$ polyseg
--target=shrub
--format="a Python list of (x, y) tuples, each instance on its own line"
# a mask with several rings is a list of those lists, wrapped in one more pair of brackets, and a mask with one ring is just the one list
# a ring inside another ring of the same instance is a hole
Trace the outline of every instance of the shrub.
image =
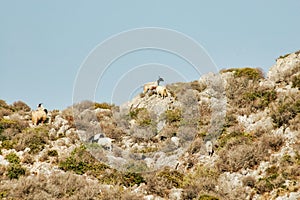
[(143, 199), (143, 195), (136, 194), (135, 192), (131, 192), (127, 190), (123, 190), (125, 189), (121, 186), (113, 186), (115, 187), (105, 188), (101, 188), (101, 193), (99, 197), (102, 200), (117, 200), (115, 199), (122, 200), (139, 200)]
[(218, 183), (218, 179), (219, 175), (218, 171), (214, 168), (209, 168), (199, 165), (195, 167), (193, 172), (189, 173), (184, 176), (182, 184), (183, 192), (182, 198), (185, 199), (196, 199), (197, 197), (201, 197), (201, 195), (206, 194), (216, 194), (213, 196), (218, 196), (216, 187)]
[(9, 140), (3, 140), (1, 146), (1, 148), (8, 149), (13, 149), (15, 144), (13, 141)]
[(244, 77), (251, 80), (256, 80), (264, 78), (262, 70), (257, 68), (233, 68), (225, 70), (224, 70), (220, 73), (230, 72), (234, 72), (234, 76), (238, 78), (243, 77)]
[(30, 149), (29, 153), (34, 154), (35, 154), (39, 152), (44, 149), (45, 145), (47, 144), (49, 140), (48, 135), (49, 128), (44, 126), (40, 126), (38, 127), (25, 129), (22, 133), (17, 135), (15, 139), (17, 144), (15, 145), (15, 149), (19, 151), (19, 150), (23, 150), (27, 147), (31, 148)]
[(244, 178), (243, 177), (242, 182), (244, 186), (248, 186), (253, 188), (255, 186), (255, 182), (256, 182), (255, 178), (251, 176), (248, 176)]
[(0, 108), (9, 108), (9, 106), (4, 100), (0, 99)]
[(1, 120), (0, 118), (0, 138), (2, 141), (6, 140), (10, 140), (14, 138), (14, 136), (21, 132), (29, 126), (29, 124), (25, 121), (18, 119), (6, 119), (2, 118)]
[(103, 109), (110, 109), (110, 110), (115, 106), (113, 104), (109, 104), (104, 102), (105, 103), (95, 103), (94, 106), (96, 110), (98, 108)]
[(19, 164), (20, 162), (20, 158), (14, 153), (8, 153), (10, 154), (6, 155), (5, 159), (6, 159), (10, 162), (8, 163), (15, 164)]
[(129, 110), (129, 115), (131, 119), (135, 119), (137, 122), (139, 126), (146, 127), (152, 125), (154, 121), (152, 120), (150, 112), (145, 108), (133, 108)]
[(123, 174), (122, 179), (122, 185), (124, 185), (126, 187), (131, 187), (135, 185), (139, 185), (138, 186), (142, 183), (145, 183), (145, 179), (140, 175), (142, 174), (131, 172), (125, 172), (127, 173)]
[(180, 109), (178, 108), (177, 108), (173, 110), (166, 110), (165, 112), (166, 122), (170, 124), (172, 123), (179, 122), (181, 121), (182, 117), (182, 113)]
[(271, 112), (271, 116), (276, 127), (280, 127), (284, 125), (289, 125), (289, 121), (295, 117), (296, 117), (297, 114), (300, 113), (300, 97), (299, 95), (293, 96), (292, 95), (288, 97), (286, 96), (285, 96), (279, 99), (279, 101), (273, 104), (272, 103)]
[(79, 103), (73, 105), (71, 109), (74, 109), (76, 112), (77, 114), (77, 112), (80, 113), (84, 111), (85, 110), (89, 109), (94, 108), (95, 105), (96, 104), (91, 101), (85, 100), (87, 101), (83, 101)]
[(213, 196), (205, 194), (204, 195), (200, 195), (198, 199), (199, 200), (218, 200), (220, 199)]
[(25, 175), (26, 170), (18, 163), (13, 163), (9, 165), (7, 171), (7, 176), (11, 179), (18, 179), (20, 176)]
[(283, 144), (283, 138), (279, 136), (271, 136), (263, 136), (256, 141), (252, 141), (244, 137), (232, 138), (230, 142), (227, 142), (225, 146), (219, 153), (220, 158), (216, 164), (217, 167), (220, 172), (227, 171), (232, 172), (236, 172), (243, 168), (244, 169), (252, 168), (258, 165), (262, 161), (266, 160), (273, 151), (278, 151)]
[(282, 176), (277, 173), (275, 173), (265, 176), (267, 177), (261, 178), (257, 181), (255, 186), (259, 194), (262, 194), (266, 192), (270, 192), (276, 188), (285, 188), (286, 186), (284, 185), (285, 181), (285, 180)]
[(259, 109), (263, 109), (269, 105), (269, 103), (275, 100), (277, 96), (276, 97), (276, 92), (273, 90), (268, 90), (264, 91), (260, 91), (248, 92), (244, 93), (244, 97), (246, 102), (244, 103), (251, 104), (254, 108)]
[(72, 151), (70, 156), (65, 159), (60, 161), (59, 164), (59, 168), (65, 171), (72, 171), (76, 173), (77, 174), (81, 175), (88, 172), (88, 173), (93, 175), (96, 176), (102, 173), (103, 173), (104, 170), (109, 168), (108, 166), (104, 164), (99, 162), (88, 152), (84, 146), (79, 146), (81, 147), (76, 148)]
[(147, 185), (146, 189), (149, 193), (154, 194), (156, 194), (162, 197), (168, 197), (169, 190), (173, 188), (174, 187), (180, 187), (183, 179), (183, 174), (175, 170), (173, 170), (169, 168), (165, 168), (161, 170), (160, 171), (147, 174), (146, 179)]
[(58, 152), (55, 150), (48, 150), (47, 155), (53, 157), (54, 157), (58, 156)]
[(82, 176), (77, 176), (73, 174), (69, 173), (51, 173), (47, 178), (44, 174), (39, 174), (35, 176), (22, 177), (18, 180), (11, 181), (7, 181), (6, 184), (0, 184), (0, 191), (3, 191), (3, 193), (7, 199), (98, 199), (102, 189), (96, 181), (90, 180), (86, 177)]
[(292, 77), (292, 87), (295, 88), (300, 88), (300, 74), (297, 75)]
[(165, 168), (157, 174), (157, 177), (164, 179), (169, 186), (171, 189), (171, 187), (175, 187), (177, 188), (181, 186), (183, 179), (183, 174), (176, 170), (172, 170), (168, 168)]
[(104, 175), (99, 179), (100, 183), (116, 185), (122, 185), (126, 187), (131, 187), (135, 185), (139, 185), (146, 182), (144, 178), (142, 177), (140, 173), (128, 172), (121, 172), (114, 170), (109, 173), (104, 174)]
[(196, 81), (191, 82), (191, 88), (194, 90), (198, 90), (196, 91), (201, 92), (206, 89), (207, 86), (204, 84), (200, 84), (199, 81), (195, 80)]
[(14, 102), (11, 107), (13, 111), (22, 111), (29, 112), (31, 109), (27, 104), (21, 101), (16, 101), (18, 102)]

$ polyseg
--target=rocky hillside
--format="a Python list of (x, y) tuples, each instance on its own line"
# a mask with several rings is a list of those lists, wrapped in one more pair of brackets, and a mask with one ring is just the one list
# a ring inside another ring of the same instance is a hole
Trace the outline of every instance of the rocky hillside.
[(34, 126), (31, 121), (31, 108), (21, 101), (8, 105), (4, 100), (0, 100), (0, 142), (1, 146), (0, 159), (0, 199), (7, 199), (170, 199), (275, 199), (279, 200), (300, 199), (300, 51), (278, 58), (267, 74), (258, 69), (252, 68), (226, 69), (217, 74), (206, 74), (196, 81), (185, 83), (176, 83), (167, 85), (168, 96), (164, 98), (153, 92), (142, 94), (121, 106), (85, 101), (61, 111), (57, 110), (49, 111), (47, 122)]

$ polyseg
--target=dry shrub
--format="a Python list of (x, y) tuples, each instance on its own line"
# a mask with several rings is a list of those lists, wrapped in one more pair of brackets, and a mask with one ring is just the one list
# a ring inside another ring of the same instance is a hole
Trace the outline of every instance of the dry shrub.
[(264, 75), (262, 69), (256, 68), (251, 68), (245, 67), (247, 68), (233, 68), (221, 70), (220, 73), (233, 72), (235, 78), (246, 78), (250, 80), (256, 80), (263, 79), (264, 77)]
[(0, 118), (3, 118), (3, 116), (7, 116), (11, 114), (13, 112), (10, 107), (5, 101), (0, 99)]
[(105, 109), (107, 110), (101, 110), (99, 113), (98, 111), (96, 115), (98, 120), (98, 121), (107, 120), (105, 119), (112, 118), (112, 111), (110, 110)]
[(199, 81), (196, 80), (191, 82), (191, 88), (194, 90), (198, 90), (196, 91), (201, 92), (205, 90), (207, 86), (206, 84), (202, 83), (200, 85)]
[(276, 94), (274, 90), (259, 87), (259, 80), (263, 78), (262, 72), (258, 69), (246, 68), (241, 69), (230, 69), (224, 71), (230, 71), (234, 72), (232, 76), (228, 78), (226, 86), (226, 94), (228, 102), (230, 106), (229, 109), (232, 109), (231, 113), (235, 113), (239, 115), (247, 115), (258, 110), (262, 110), (267, 107), (270, 103), (276, 99)]
[(98, 108), (103, 109), (109, 109), (110, 110), (116, 105), (110, 104), (104, 102), (102, 103), (95, 103), (94, 106), (96, 110)]
[(182, 186), (183, 190), (182, 199), (194, 199), (204, 194), (209, 194), (212, 196), (219, 196), (217, 189), (218, 181), (219, 174), (217, 170), (213, 168), (208, 168), (198, 165), (193, 172), (187, 174), (183, 179)]
[(203, 139), (201, 138), (196, 138), (192, 143), (189, 148), (188, 151), (189, 152), (192, 154), (194, 154), (200, 151), (202, 146), (203, 146), (204, 142), (203, 144)]
[(289, 121), (290, 127), (292, 131), (298, 131), (299, 133), (300, 127), (300, 113), (298, 113), (295, 118), (294, 118)]
[(295, 88), (300, 88), (300, 74), (299, 74), (292, 76), (292, 87)]
[(72, 107), (76, 113), (80, 113), (84, 111), (84, 110), (93, 109), (94, 109), (95, 104), (91, 101), (83, 101), (79, 103), (73, 105)]
[(202, 127), (208, 127), (209, 123), (210, 124), (212, 116), (212, 112), (211, 108), (210, 103), (209, 101), (200, 101), (199, 104), (199, 108), (198, 106), (199, 112), (199, 125)]
[(165, 168), (160, 171), (151, 173), (146, 175), (146, 179), (147, 185), (146, 189), (148, 193), (153, 194), (155, 194), (159, 196), (167, 198), (169, 194), (169, 190), (175, 187), (177, 188), (181, 186), (183, 179), (183, 174), (176, 170), (173, 170), (169, 168)]
[(149, 142), (157, 133), (155, 128), (153, 127), (147, 126), (149, 127), (133, 126), (130, 131), (131, 131), (131, 135), (134, 142), (138, 143), (141, 142)]
[(280, 97), (278, 101), (273, 103), (271, 106), (271, 116), (276, 127), (287, 126), (290, 124), (290, 120), (296, 117), (299, 112), (300, 114), (300, 93), (296, 94), (292, 94), (288, 96), (284, 96)]
[(256, 182), (255, 178), (251, 176), (246, 176), (248, 177), (243, 178), (242, 182), (244, 186), (248, 186), (253, 188), (255, 186), (255, 182)]
[(177, 135), (178, 129), (179, 127), (173, 124), (166, 124), (161, 131), (160, 130), (159, 136), (162, 136), (164, 138), (170, 138)]
[(122, 200), (138, 200), (143, 199), (143, 196), (129, 191), (130, 190), (125, 190), (120, 186), (116, 186), (112, 187), (106, 188), (101, 188), (101, 193), (99, 197), (102, 200), (117, 200), (115, 199)]
[[(62, 111), (62, 118), (66, 119), (70, 125), (72, 125), (73, 128), (75, 126), (74, 121), (74, 111), (72, 107), (70, 107)], [(53, 119), (55, 119), (54, 117)]]
[(267, 135), (262, 137), (257, 141), (252, 141), (246, 138), (242, 137), (236, 138), (232, 138), (219, 153), (220, 158), (217, 162), (216, 165), (219, 171), (222, 172), (224, 171), (235, 172), (239, 171), (241, 169), (253, 168), (259, 164), (260, 162), (268, 159), (270, 154), (274, 151), (278, 151), (283, 144), (283, 138), (279, 136), (269, 136)]
[(13, 111), (20, 111), (29, 112), (31, 109), (27, 104), (21, 101), (16, 101), (18, 102), (14, 102), (11, 107)]
[(25, 130), (21, 133), (17, 135), (14, 139), (15, 143), (16, 141), (15, 149), (18, 151), (23, 151), (26, 147), (30, 148), (30, 149), (29, 153), (34, 154), (36, 154), (44, 149), (45, 145), (49, 142), (48, 131), (49, 133), (49, 127), (45, 126), (40, 126), (33, 128), (29, 128)]
[(177, 123), (181, 121), (182, 117), (182, 111), (178, 108), (177, 108), (173, 110), (166, 110), (165, 113), (165, 117), (166, 121), (168, 124)]
[(0, 191), (6, 191), (5, 197), (9, 199), (33, 199), (31, 200), (45, 199), (98, 199), (100, 192), (100, 188), (97, 182), (88, 180), (86, 177), (81, 176), (81, 177), (74, 175), (70, 173), (54, 173), (47, 177), (43, 176), (45, 175), (31, 176), (21, 178), (17, 181), (9, 181), (5, 182), (0, 185)]
[(108, 122), (102, 121), (100, 123), (100, 127), (103, 133), (105, 133), (106, 136), (115, 140), (117, 141), (115, 142), (118, 142), (122, 140), (122, 136), (124, 136), (124, 134), (125, 134), (121, 128), (117, 127), (117, 124), (112, 122)]
[(31, 164), (31, 165), (35, 162), (34, 158), (35, 157), (28, 153), (25, 153), (23, 156), (22, 162), (26, 164)]

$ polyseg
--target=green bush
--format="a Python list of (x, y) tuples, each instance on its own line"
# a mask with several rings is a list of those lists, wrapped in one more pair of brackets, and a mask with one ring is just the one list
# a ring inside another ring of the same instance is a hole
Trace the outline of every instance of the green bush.
[(132, 108), (134, 109), (130, 109), (129, 114), (129, 115), (131, 119), (135, 119), (137, 121), (138, 125), (145, 127), (150, 125), (152, 124), (152, 120), (149, 112), (146, 108)]
[(59, 168), (65, 171), (72, 171), (80, 175), (87, 173), (87, 172), (95, 176), (97, 176), (102, 173), (104, 172), (104, 170), (109, 168), (108, 166), (104, 164), (99, 162), (87, 151), (85, 146), (81, 146), (77, 148), (76, 148), (72, 151), (70, 156), (64, 160), (60, 161), (59, 164)]
[(131, 187), (135, 185), (139, 185), (138, 186), (142, 183), (145, 183), (145, 179), (140, 175), (142, 174), (132, 172), (128, 172), (124, 174), (122, 178), (122, 184), (126, 187)]
[(257, 109), (263, 109), (269, 105), (270, 103), (270, 102), (274, 101), (277, 97), (276, 92), (273, 90), (268, 90), (266, 91), (258, 91), (248, 92), (244, 94), (244, 98), (248, 104), (252, 104), (253, 107)]
[(2, 140), (1, 148), (8, 149), (13, 149), (13, 148), (15, 144), (13, 141), (9, 140)]
[(300, 88), (300, 74), (297, 75), (292, 78), (292, 87), (295, 88)]
[(7, 171), (7, 176), (11, 179), (18, 179), (21, 175), (25, 175), (26, 170), (18, 163), (13, 163), (9, 165)]
[(14, 153), (8, 153), (10, 154), (6, 155), (5, 159), (9, 161), (9, 163), (14, 164), (19, 164), (20, 162), (20, 158)]
[(104, 102), (102, 103), (95, 103), (94, 106), (96, 110), (98, 108), (103, 109), (111, 109), (115, 106), (113, 104), (109, 104)]
[(198, 199), (199, 200), (218, 200), (220, 199), (206, 194), (202, 195), (200, 195)]
[(177, 187), (177, 188), (181, 186), (182, 185), (183, 177), (184, 177), (183, 174), (176, 170), (172, 170), (168, 168), (163, 169), (165, 170), (160, 171), (157, 175), (159, 177), (165, 179), (165, 181), (173, 187)]
[(289, 125), (289, 121), (295, 117), (299, 112), (300, 114), (300, 103), (299, 95), (297, 96), (291, 97), (293, 96), (287, 97), (285, 97), (279, 100), (278, 103), (272, 105), (271, 116), (276, 127), (280, 127), (284, 125)]
[(30, 149), (29, 153), (31, 154), (35, 154), (39, 152), (44, 149), (45, 145), (48, 143), (49, 139), (48, 135), (49, 127), (43, 126), (38, 126), (40, 127), (29, 128), (25, 129), (22, 133), (16, 136), (16, 138), (14, 138), (14, 141), (16, 141), (15, 149), (19, 151), (29, 147)]
[(177, 108), (173, 110), (166, 110), (165, 113), (167, 123), (169, 123), (180, 122), (182, 118), (182, 113), (180, 109)]
[(47, 153), (48, 156), (52, 156), (53, 157), (58, 156), (58, 152), (55, 150), (49, 150)]

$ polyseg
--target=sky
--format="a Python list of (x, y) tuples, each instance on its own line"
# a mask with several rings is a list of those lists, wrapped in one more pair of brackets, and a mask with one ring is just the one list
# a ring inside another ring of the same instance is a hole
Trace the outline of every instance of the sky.
[[(153, 49), (142, 49), (119, 55), (112, 60), (104, 74), (98, 74), (103, 67), (100, 63), (99, 58), (108, 58), (107, 52), (114, 53), (121, 49), (121, 46), (108, 44), (109, 51), (101, 54), (94, 53), (98, 48), (102, 48), (107, 41), (131, 30), (136, 30), (152, 27), (160, 28), (178, 33), (191, 39), (203, 48), (203, 52), (209, 57), (217, 69), (239, 67), (258, 67), (267, 72), (271, 66), (275, 64), (275, 60), (278, 56), (300, 50), (300, 28), (299, 24), (300, 14), (300, 0), (271, 0), (235, 1), (231, 0), (221, 1), (192, 0), (188, 1), (167, 0), (163, 1), (156, 0), (148, 1), (139, 0), (117, 1), (95, 1), (54, 0), (50, 1), (28, 0), (0, 0), (0, 98), (10, 104), (18, 100), (25, 101), (33, 110), (40, 101), (49, 109), (63, 109), (73, 104), (74, 92), (79, 86), (83, 99), (86, 90), (91, 90), (95, 101), (100, 102), (104, 101), (117, 104), (127, 101), (142, 90), (140, 81), (137, 76), (146, 81), (155, 81), (160, 74), (165, 80), (163, 84), (167, 84), (178, 81), (190, 81), (200, 79), (200, 74), (194, 71), (190, 63), (175, 53), (157, 48)], [(81, 81), (88, 83), (95, 73), (99, 77), (92, 87), (88, 84), (77, 86), (78, 81), (88, 61), (95, 67), (97, 72), (89, 71), (91, 75)], [(155, 40), (152, 36), (146, 35), (143, 40)], [(177, 39), (170, 39), (170, 43), (177, 44)], [(202, 69), (212, 69), (203, 63)], [(120, 43), (132, 43), (124, 40)], [(165, 41), (164, 37), (161, 42)], [(129, 89), (125, 88), (130, 85)]]

